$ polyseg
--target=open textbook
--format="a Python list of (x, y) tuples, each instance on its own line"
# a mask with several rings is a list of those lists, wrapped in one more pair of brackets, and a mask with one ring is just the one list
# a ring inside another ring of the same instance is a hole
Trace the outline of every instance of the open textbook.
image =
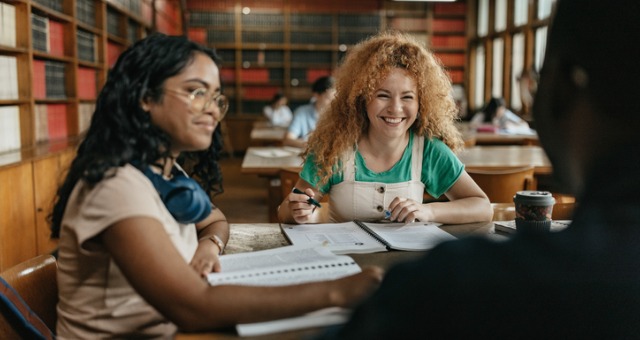
[[(238, 284), (260, 286), (267, 286), (284, 285), (335, 279), (358, 273), (362, 270), (353, 259), (347, 256), (337, 256), (327, 249), (320, 247), (292, 245), (278, 248), (260, 251), (220, 256), (222, 272), (209, 274), (207, 278), (210, 285), (231, 284)], [(240, 324), (236, 326), (239, 336), (253, 336), (306, 328), (332, 325), (346, 322), (351, 311), (335, 307), (324, 309), (296, 317), (249, 324)]]
[(287, 224), (281, 225), (282, 231), (293, 245), (321, 245), (336, 254), (363, 253), (383, 252), (390, 249), (412, 251), (421, 251), (430, 249), (441, 242), (455, 239), (455, 237), (439, 228), (440, 224), (419, 222), (411, 223), (374, 223), (358, 221), (340, 223), (330, 223), (295, 225)]

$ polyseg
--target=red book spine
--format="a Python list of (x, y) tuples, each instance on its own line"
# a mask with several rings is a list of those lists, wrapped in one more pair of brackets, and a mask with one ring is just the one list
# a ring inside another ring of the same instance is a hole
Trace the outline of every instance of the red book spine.
[(66, 138), (68, 135), (67, 129), (67, 125), (66, 104), (47, 104), (48, 126), (48, 133), (51, 140)]
[(108, 42), (107, 47), (107, 56), (109, 67), (113, 67), (118, 58), (122, 51), (121, 46), (114, 43)]
[(205, 29), (201, 28), (189, 28), (188, 33), (188, 38), (193, 41), (203, 45), (206, 45), (207, 39), (207, 33)]
[(96, 73), (94, 69), (82, 67), (79, 67), (77, 75), (78, 89), (78, 98), (83, 99), (96, 99)]
[(265, 68), (264, 69), (260, 68), (254, 69), (243, 69), (241, 72), (241, 81), (251, 83), (268, 83), (269, 79), (269, 70)]
[(243, 88), (243, 98), (253, 100), (263, 100), (267, 101), (271, 99), (276, 92), (278, 91), (278, 87), (270, 86), (255, 86), (251, 87), (247, 87)]
[(50, 49), (49, 53), (53, 55), (60, 56), (65, 56), (64, 47), (64, 24), (53, 20), (49, 20), (49, 43)]
[(42, 99), (46, 98), (46, 92), (45, 69), (45, 62), (42, 60), (37, 60), (37, 59), (33, 61), (33, 94), (34, 98), (38, 99)]

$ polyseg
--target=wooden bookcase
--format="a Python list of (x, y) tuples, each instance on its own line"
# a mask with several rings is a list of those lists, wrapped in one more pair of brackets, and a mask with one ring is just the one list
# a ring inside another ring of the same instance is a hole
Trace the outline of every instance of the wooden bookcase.
[(350, 46), (382, 29), (389, 27), (411, 33), (434, 50), (450, 73), (454, 84), (463, 84), (466, 59), (465, 2), (461, 1), (450, 4), (437, 4), (385, 1), (352, 1), (348, 3), (337, 1), (321, 1), (266, 0), (262, 1), (231, 0), (211, 2), (202, 0), (187, 0), (188, 35), (192, 40), (215, 48), (224, 61), (221, 71), (225, 93), (231, 98), (231, 120), (240, 116), (260, 117), (263, 107), (276, 91), (282, 91), (289, 99), (292, 109), (307, 102), (311, 96), (310, 86), (317, 77), (330, 74), (337, 66)]
[(98, 94), (106, 79), (108, 69), (123, 50), (137, 40), (145, 36), (151, 28), (152, 0), (0, 0), (0, 115), (0, 197), (4, 203), (0, 207), (0, 270), (39, 254), (49, 253), (57, 245), (49, 239), (49, 226), (46, 218), (50, 211), (57, 187), (74, 155), (77, 141), (88, 126)]

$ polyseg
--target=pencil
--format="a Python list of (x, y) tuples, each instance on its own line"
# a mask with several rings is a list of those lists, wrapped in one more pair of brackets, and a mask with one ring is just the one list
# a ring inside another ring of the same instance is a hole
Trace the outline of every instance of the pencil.
[[(310, 197), (307, 200), (308, 203), (313, 205), (319, 208), (321, 208), (321, 204), (316, 200)], [(293, 190), (294, 193), (301, 194), (305, 194), (305, 193), (297, 188), (294, 187)]]

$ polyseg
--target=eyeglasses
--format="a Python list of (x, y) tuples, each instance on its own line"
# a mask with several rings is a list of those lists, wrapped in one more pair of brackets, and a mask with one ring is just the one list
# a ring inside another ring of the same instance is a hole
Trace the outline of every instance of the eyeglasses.
[(164, 90), (175, 94), (187, 95), (190, 100), (190, 109), (195, 112), (202, 113), (209, 108), (212, 103), (215, 103), (219, 110), (220, 118), (217, 120), (221, 121), (225, 116), (228, 111), (229, 107), (229, 102), (226, 96), (219, 94), (207, 95), (207, 89), (203, 88), (198, 88), (190, 93), (186, 93), (181, 91), (169, 89)]

